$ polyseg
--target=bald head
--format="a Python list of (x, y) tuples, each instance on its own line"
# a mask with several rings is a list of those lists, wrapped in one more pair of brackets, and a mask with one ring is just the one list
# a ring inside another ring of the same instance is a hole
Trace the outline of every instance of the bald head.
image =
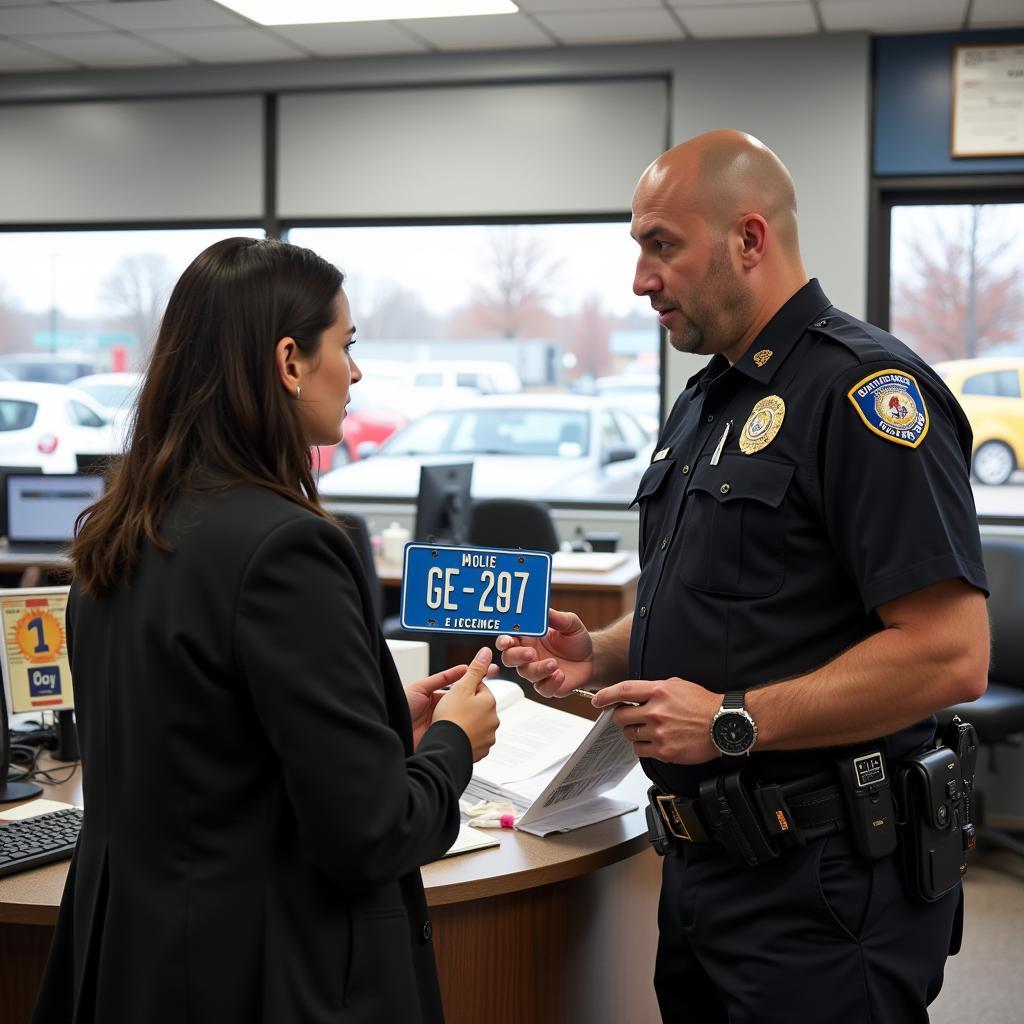
[(670, 149), (648, 167), (637, 186), (637, 196), (657, 194), (665, 204), (699, 212), (715, 232), (726, 232), (742, 215), (753, 213), (763, 217), (776, 237), (783, 255), (799, 259), (795, 190), (789, 171), (774, 153), (753, 136), (733, 130), (721, 129), (704, 133)]

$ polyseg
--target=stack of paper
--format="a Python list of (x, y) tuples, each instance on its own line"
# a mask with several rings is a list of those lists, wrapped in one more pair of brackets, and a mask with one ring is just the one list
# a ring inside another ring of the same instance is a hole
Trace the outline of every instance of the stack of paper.
[(518, 684), (497, 680), (489, 683), (496, 697), (501, 723), (493, 749), (476, 766), (464, 798), (471, 800), (508, 801), (516, 807), (516, 828), (539, 835), (568, 831), (634, 810), (637, 804), (612, 799), (602, 794), (618, 785), (638, 763), (631, 743), (625, 739), (621, 728), (611, 720), (612, 708), (606, 709), (594, 723), (552, 706), (527, 699)]

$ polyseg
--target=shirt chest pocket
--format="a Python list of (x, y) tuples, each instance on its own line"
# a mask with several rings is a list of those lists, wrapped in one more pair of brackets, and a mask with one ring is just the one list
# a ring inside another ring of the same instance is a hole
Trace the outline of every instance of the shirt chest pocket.
[(692, 588), (726, 596), (762, 597), (777, 593), (785, 578), (788, 513), (784, 500), (795, 470), (795, 465), (731, 453), (722, 456), (719, 466), (711, 466), (708, 458), (702, 459), (695, 468), (684, 510), (681, 535), (680, 573), (683, 583)]
[(652, 539), (657, 537), (656, 528), (664, 519), (666, 507), (666, 497), (668, 489), (665, 485), (675, 465), (675, 460), (666, 458), (653, 463), (646, 470), (640, 480), (637, 493), (629, 507), (639, 505), (639, 531), (641, 562), (645, 562)]

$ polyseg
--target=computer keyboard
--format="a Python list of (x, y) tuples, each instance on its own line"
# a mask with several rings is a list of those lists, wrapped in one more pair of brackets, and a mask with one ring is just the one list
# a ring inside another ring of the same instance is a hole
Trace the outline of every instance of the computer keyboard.
[(78, 808), (69, 808), (25, 819), (0, 824), (0, 876), (31, 869), (50, 862), (71, 857), (74, 851), (84, 813)]

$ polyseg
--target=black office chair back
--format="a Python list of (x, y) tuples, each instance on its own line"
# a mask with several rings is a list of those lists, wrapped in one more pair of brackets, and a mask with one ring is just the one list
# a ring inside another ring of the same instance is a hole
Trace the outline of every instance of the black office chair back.
[(990, 678), (992, 682), (1024, 689), (1024, 541), (1002, 538), (983, 538), (983, 553), (990, 591), (988, 606), (993, 640)]
[(519, 499), (482, 499), (473, 501), (469, 532), (469, 541), (473, 546), (515, 548), (553, 552), (559, 549), (558, 536), (547, 505), (538, 501)]
[(340, 525), (355, 547), (370, 586), (378, 621), (382, 619), (384, 607), (383, 587), (377, 575), (369, 529), (366, 520), (361, 514), (345, 512), (336, 515)]

